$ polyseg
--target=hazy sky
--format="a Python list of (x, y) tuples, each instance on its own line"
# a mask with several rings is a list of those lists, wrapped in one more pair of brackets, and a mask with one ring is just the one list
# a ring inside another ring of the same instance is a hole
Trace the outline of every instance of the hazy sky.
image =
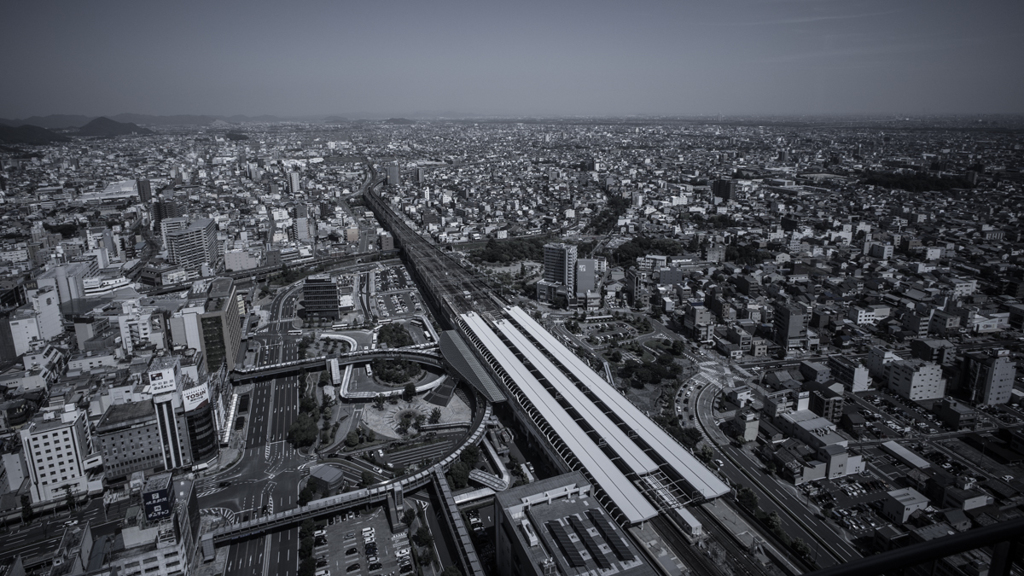
[(1024, 101), (1024, 0), (842, 0), (490, 1), (398, 0), (313, 2), (80, 0), (66, 2), (7, 0), (0, 28), (0, 117), (12, 118), (59, 113), (94, 115), (128, 112), (153, 114), (396, 115), (448, 112), (492, 115), (771, 114), (872, 113), (1023, 113)]

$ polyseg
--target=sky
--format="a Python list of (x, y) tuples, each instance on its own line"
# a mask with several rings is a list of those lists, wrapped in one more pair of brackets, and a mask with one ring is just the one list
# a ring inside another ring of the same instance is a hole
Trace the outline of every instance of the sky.
[(726, 0), (547, 1), (341, 0), (317, 2), (216, 1), (6, 0), (0, 30), (0, 118), (55, 114), (112, 115), (117, 113), (374, 117), (436, 115), (528, 116), (932, 114), (1024, 113), (1024, 3), (1019, 0)]

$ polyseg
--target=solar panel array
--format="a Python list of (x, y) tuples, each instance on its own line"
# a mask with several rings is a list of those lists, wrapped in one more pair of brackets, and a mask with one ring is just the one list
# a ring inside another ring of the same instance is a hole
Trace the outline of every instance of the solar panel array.
[(564, 526), (556, 522), (547, 522), (546, 525), (548, 529), (565, 553), (571, 567), (585, 567), (586, 563), (583, 557), (570, 538)]
[(579, 518), (575, 516), (570, 516), (569, 520), (574, 529), (595, 561), (601, 569), (607, 569), (611, 568), (611, 564), (605, 555), (601, 550), (597, 542), (587, 529), (587, 528)]
[(606, 516), (599, 509), (588, 509), (587, 515), (597, 528), (614, 552), (617, 558), (622, 561), (630, 561), (635, 558), (633, 554), (617, 534)]

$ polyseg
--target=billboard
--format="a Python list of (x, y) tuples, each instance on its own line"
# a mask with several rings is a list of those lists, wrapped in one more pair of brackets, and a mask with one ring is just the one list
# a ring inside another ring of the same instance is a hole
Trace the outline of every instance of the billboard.
[(159, 489), (143, 492), (143, 503), (146, 519), (151, 522), (157, 521), (171, 516), (173, 505), (173, 488), (169, 483), (164, 487)]
[(163, 370), (149, 372), (151, 387), (151, 393), (154, 395), (175, 390), (177, 386), (173, 368)]
[(182, 401), (185, 412), (190, 412), (201, 406), (209, 401), (209, 392), (207, 384), (205, 383), (186, 389), (182, 391)]

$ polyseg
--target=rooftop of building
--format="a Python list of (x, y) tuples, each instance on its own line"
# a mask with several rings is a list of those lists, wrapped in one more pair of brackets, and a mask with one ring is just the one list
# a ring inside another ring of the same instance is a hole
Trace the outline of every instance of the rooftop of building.
[(142, 401), (111, 405), (103, 414), (96, 426), (96, 433), (103, 433), (134, 424), (156, 419), (155, 412), (152, 399), (147, 399)]

